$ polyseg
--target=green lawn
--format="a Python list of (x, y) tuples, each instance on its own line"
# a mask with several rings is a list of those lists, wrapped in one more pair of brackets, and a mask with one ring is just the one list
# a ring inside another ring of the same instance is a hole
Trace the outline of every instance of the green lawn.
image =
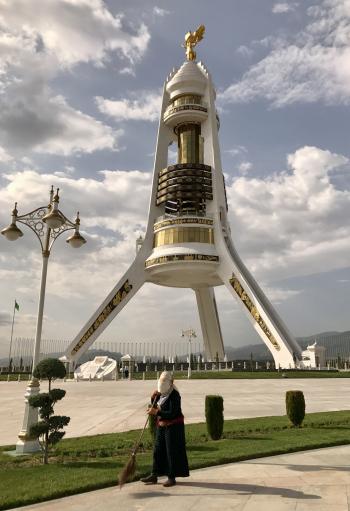
[[(192, 370), (192, 379), (270, 379), (301, 378), (350, 378), (350, 372), (327, 371), (309, 371), (305, 370), (297, 371), (290, 370), (282, 371), (233, 371), (229, 370), (201, 371)], [(174, 375), (176, 379), (187, 379), (187, 370), (185, 371), (175, 371)], [(156, 372), (148, 372), (146, 375), (146, 379), (156, 379)], [(134, 373), (134, 379), (142, 379), (142, 373)], [(162, 371), (161, 367), (159, 372)]]
[[(119, 472), (127, 460), (132, 446), (139, 433), (137, 430), (124, 433), (109, 434), (63, 440), (52, 454), (48, 466), (41, 466), (39, 456), (12, 458), (2, 452), (10, 448), (0, 447), (0, 510), (99, 488), (116, 485)], [(191, 469), (282, 453), (350, 443), (350, 411), (308, 414), (303, 428), (290, 428), (286, 417), (268, 417), (225, 421), (224, 437), (218, 441), (212, 441), (208, 438), (205, 424), (187, 425), (186, 432), (188, 456)], [(151, 465), (152, 441), (147, 430), (141, 451), (137, 456), (138, 466), (135, 478), (148, 473)]]
[[(320, 371), (316, 370), (312, 371), (304, 370), (296, 371), (298, 370), (272, 371), (251, 371), (247, 370), (245, 371), (217, 370), (199, 371), (192, 369), (192, 379), (269, 379), (300, 378), (350, 378), (350, 371), (346, 371), (339, 372), (336, 370), (324, 370)], [(174, 375), (176, 379), (187, 379), (187, 370), (182, 371), (175, 371)], [(146, 373), (146, 379), (151, 380), (156, 379), (158, 373), (154, 371)], [(140, 380), (144, 377), (142, 372), (135, 372), (132, 378)], [(16, 374), (10, 374), (10, 381), (18, 381), (18, 375)], [(28, 374), (21, 375), (21, 381), (28, 381)], [(7, 381), (7, 375), (0, 375), (0, 381)], [(162, 366), (159, 366), (159, 374), (162, 370)], [(73, 374), (69, 375), (72, 379)]]

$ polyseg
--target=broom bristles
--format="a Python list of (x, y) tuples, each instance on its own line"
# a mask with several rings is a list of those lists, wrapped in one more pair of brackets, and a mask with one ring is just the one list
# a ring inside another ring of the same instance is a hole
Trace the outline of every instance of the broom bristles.
[(130, 459), (121, 472), (119, 476), (119, 484), (120, 490), (124, 484), (135, 474), (136, 466), (136, 454), (133, 452)]

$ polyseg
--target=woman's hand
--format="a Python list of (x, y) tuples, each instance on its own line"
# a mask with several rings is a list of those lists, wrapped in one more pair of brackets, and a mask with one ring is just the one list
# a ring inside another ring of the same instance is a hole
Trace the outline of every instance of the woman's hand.
[(158, 411), (158, 406), (157, 408), (151, 407), (149, 409), (148, 407), (147, 414), (150, 415), (157, 415)]
[(152, 393), (151, 398), (151, 402), (153, 402), (156, 398), (156, 397), (160, 395), (160, 393), (156, 390)]

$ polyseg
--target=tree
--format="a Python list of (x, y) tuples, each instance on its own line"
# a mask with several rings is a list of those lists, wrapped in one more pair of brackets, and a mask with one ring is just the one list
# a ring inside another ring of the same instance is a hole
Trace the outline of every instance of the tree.
[(218, 395), (207, 395), (205, 398), (205, 413), (207, 428), (208, 433), (212, 440), (218, 440), (222, 437), (224, 422), (224, 417), (223, 413), (224, 409), (223, 404), (223, 397)]
[(69, 424), (70, 418), (66, 416), (62, 416), (54, 415), (54, 406), (56, 402), (64, 398), (66, 391), (61, 389), (51, 389), (51, 384), (54, 379), (59, 378), (64, 378), (66, 374), (66, 370), (64, 365), (59, 359), (49, 358), (41, 361), (36, 367), (33, 373), (34, 377), (40, 379), (48, 379), (48, 393), (40, 393), (29, 398), (29, 404), (33, 407), (39, 409), (39, 416), (41, 420), (30, 428), (30, 435), (39, 439), (40, 444), (43, 451), (43, 460), (44, 464), (48, 464), (48, 459), (49, 447), (55, 444), (62, 439), (65, 433), (62, 429)]

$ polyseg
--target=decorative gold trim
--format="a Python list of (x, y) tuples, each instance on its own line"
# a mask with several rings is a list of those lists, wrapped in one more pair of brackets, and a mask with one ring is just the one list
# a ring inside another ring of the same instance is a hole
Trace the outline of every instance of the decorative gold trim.
[(215, 262), (219, 262), (219, 257), (214, 255), (194, 254), (177, 254), (172, 255), (157, 257), (152, 259), (145, 262), (145, 267), (147, 268), (153, 265), (160, 264), (183, 261), (188, 261), (192, 262), (194, 261)]
[(170, 227), (158, 231), (154, 234), (154, 238), (153, 247), (155, 248), (160, 246), (167, 245), (187, 243), (197, 243), (214, 244), (214, 229), (210, 227)]
[(173, 114), (174, 114), (178, 112), (189, 111), (200, 111), (204, 113), (207, 113), (207, 108), (203, 106), (196, 104), (187, 104), (185, 105), (169, 107), (166, 110), (163, 119), (165, 123)]
[(181, 170), (195, 169), (196, 170), (203, 170), (208, 172), (211, 173), (211, 166), (201, 163), (178, 163), (176, 164), (170, 165), (167, 167), (159, 171), (159, 177), (160, 177), (169, 172)]
[(206, 218), (186, 217), (179, 217), (181, 218), (165, 220), (158, 222), (154, 224), (154, 231), (156, 231), (161, 228), (172, 225), (192, 224), (209, 225), (213, 225), (213, 220), (211, 219)]
[(234, 290), (250, 313), (251, 315), (258, 324), (265, 335), (277, 351), (279, 351), (280, 347), (277, 341), (269, 329), (249, 296), (233, 272), (232, 277), (229, 281)]
[(106, 319), (110, 314), (121, 302), (132, 289), (132, 286), (127, 279), (125, 282), (103, 310), (98, 317), (94, 322), (88, 329), (72, 350), (71, 353), (72, 356), (78, 352), (80, 348), (84, 345), (91, 336), (97, 329)]

